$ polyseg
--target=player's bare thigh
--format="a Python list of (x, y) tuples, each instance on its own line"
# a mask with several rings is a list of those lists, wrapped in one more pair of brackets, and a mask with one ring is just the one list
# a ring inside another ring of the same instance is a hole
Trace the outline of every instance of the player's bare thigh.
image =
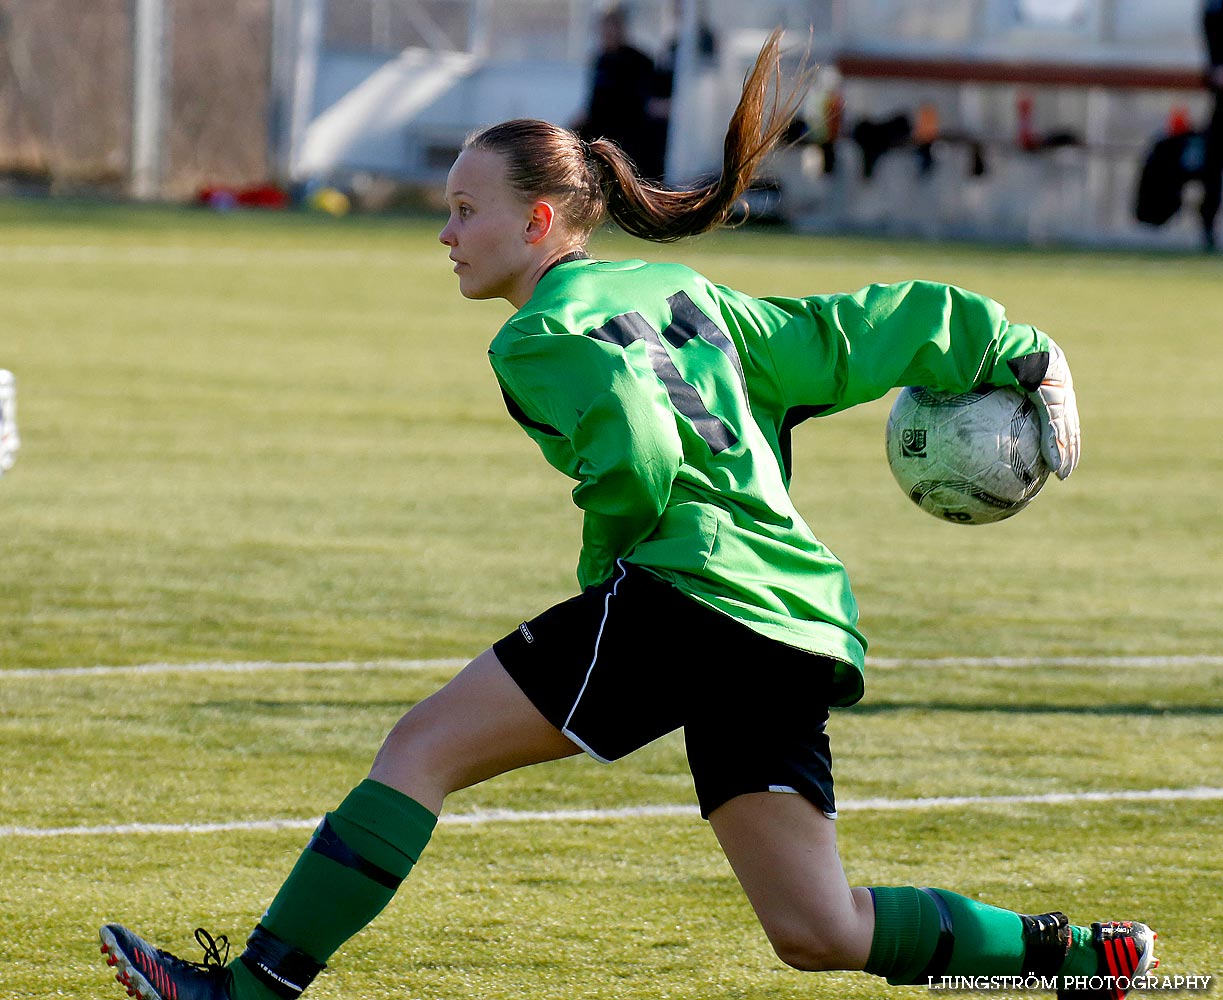
[(369, 777), (400, 791), (438, 813), (446, 795), (510, 770), (579, 753), (580, 749), (543, 717), (508, 674), (490, 649), (476, 658), (440, 690), (410, 709), (391, 731), (378, 752)]
[(792, 967), (810, 971), (834, 969), (861, 970), (868, 958), (874, 926), (874, 912), (868, 889), (850, 889), (836, 847), (836, 823), (800, 795), (772, 791), (739, 795), (714, 810), (708, 817), (712, 828), (778, 956)]

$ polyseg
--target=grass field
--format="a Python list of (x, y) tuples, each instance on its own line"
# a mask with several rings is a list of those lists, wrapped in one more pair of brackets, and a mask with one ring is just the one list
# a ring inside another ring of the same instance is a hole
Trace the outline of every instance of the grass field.
[[(119, 996), (95, 953), (96, 924), (120, 919), (190, 957), (195, 925), (242, 940), (304, 844), (309, 824), (358, 781), (388, 724), (474, 654), (525, 617), (572, 592), (580, 524), (568, 488), (506, 415), (483, 353), (506, 307), (462, 301), (435, 235), (438, 221), (205, 214), (62, 204), (0, 204), (0, 365), (18, 374), (23, 452), (0, 484), (0, 913), (0, 997)], [(806, 425), (796, 434), (794, 494), (815, 528), (851, 568), (872, 648), (866, 701), (833, 717), (843, 858), (854, 882), (939, 884), (1022, 910), (1064, 909), (1076, 920), (1139, 916), (1159, 929), (1164, 972), (1223, 973), (1222, 540), (1222, 265), (1208, 259), (875, 242), (738, 231), (664, 250), (606, 235), (593, 248), (609, 256), (679, 256), (719, 281), (759, 294), (831, 291), (913, 276), (962, 284), (1006, 302), (1010, 316), (1047, 328), (1067, 350), (1079, 388), (1086, 457), (1069, 483), (1053, 483), (1020, 518), (983, 529), (940, 524), (912, 507), (891, 481), (882, 454), (887, 400)], [(395, 902), (310, 991), (316, 997), (545, 998), (877, 997), (893, 992), (865, 975), (802, 976), (773, 958), (706, 825), (694, 816), (680, 740), (671, 737), (608, 769), (579, 759), (505, 777), (456, 797), (427, 857)], [(249, 671), (174, 669), (199, 662), (257, 665)], [(161, 670), (64, 670), (153, 664)]]

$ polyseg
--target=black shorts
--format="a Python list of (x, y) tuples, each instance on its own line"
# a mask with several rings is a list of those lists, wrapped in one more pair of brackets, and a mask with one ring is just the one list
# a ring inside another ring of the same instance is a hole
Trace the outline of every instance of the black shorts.
[(621, 563), (612, 579), (544, 612), (492, 646), (499, 660), (541, 713), (588, 754), (604, 762), (615, 760), (680, 727), (684, 729), (688, 759), (703, 817), (736, 795), (764, 791), (797, 792), (835, 819), (831, 753), (826, 732), (829, 687), (836, 662), (765, 637), (730, 617), (701, 604), (645, 570)]

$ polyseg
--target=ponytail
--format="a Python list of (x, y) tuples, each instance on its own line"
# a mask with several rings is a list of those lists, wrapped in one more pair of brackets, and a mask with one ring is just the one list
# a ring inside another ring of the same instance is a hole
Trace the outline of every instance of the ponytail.
[(484, 128), (467, 137), (463, 149), (490, 150), (505, 157), (508, 183), (526, 202), (545, 197), (555, 201), (561, 219), (583, 242), (606, 215), (630, 235), (656, 242), (671, 242), (723, 226), (750, 184), (757, 169), (782, 140), (810, 85), (812, 71), (804, 65), (794, 86), (786, 93), (781, 87), (781, 28), (770, 33), (747, 76), (725, 137), (721, 175), (714, 181), (696, 189), (672, 190), (645, 181), (628, 155), (613, 141), (601, 138), (587, 144), (571, 131), (541, 120), (519, 119)]
[(642, 180), (630, 159), (616, 144), (604, 138), (588, 144), (589, 153), (600, 169), (607, 214), (619, 227), (634, 236), (657, 242), (671, 242), (714, 229), (724, 224), (751, 183), (754, 173), (780, 142), (802, 102), (810, 83), (811, 71), (804, 67), (795, 86), (786, 94), (781, 90), (781, 28), (771, 32), (746, 79), (741, 96), (731, 119), (724, 142), (722, 171), (718, 178), (706, 186), (688, 190), (672, 190), (652, 185)]

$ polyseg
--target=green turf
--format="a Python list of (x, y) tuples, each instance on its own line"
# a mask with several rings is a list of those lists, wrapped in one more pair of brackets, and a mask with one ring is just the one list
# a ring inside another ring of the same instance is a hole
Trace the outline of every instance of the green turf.
[[(483, 352), (507, 308), (461, 300), (432, 219), (333, 219), (62, 204), (0, 203), (0, 365), (18, 374), (23, 452), (0, 484), (0, 669), (244, 660), (315, 661), (468, 657), (530, 614), (571, 593), (580, 525), (568, 489), (506, 415)], [(846, 801), (1217, 786), (1223, 669), (1199, 663), (1165, 668), (904, 666), (913, 657), (1217, 655), (1223, 579), (1217, 498), (1223, 492), (1220, 262), (1190, 256), (1103, 254), (819, 238), (739, 231), (664, 249), (603, 235), (593, 248), (608, 255), (679, 256), (718, 280), (758, 294), (830, 291), (912, 276), (954, 282), (998, 297), (1012, 316), (1047, 328), (1066, 349), (1078, 381), (1085, 436), (1084, 464), (1011, 522), (979, 529), (938, 523), (907, 503), (883, 463), (884, 401), (805, 426), (796, 434), (794, 494), (815, 528), (850, 565), (873, 654), (902, 664), (871, 669), (866, 702), (832, 720), (840, 796)], [(803, 977), (773, 959), (704, 823), (685, 817), (445, 827), (400, 899), (318, 984), (317, 997), (874, 997), (887, 992), (865, 975)], [(388, 724), (450, 672), (372, 667), (365, 671), (0, 677), (0, 826), (38, 829), (147, 822), (210, 823), (318, 816), (359, 779)], [(1205, 974), (1221, 970), (1223, 803), (1206, 800), (845, 810), (841, 850), (853, 880), (941, 884), (1023, 909), (1066, 908), (1075, 919), (1146, 916), (1160, 929), (1164, 969)], [(306, 837), (291, 831), (0, 837), (0, 998), (110, 995), (90, 942), (101, 919), (122, 919), (187, 954), (198, 922), (242, 940)], [(508, 776), (456, 797), (449, 808), (567, 809), (692, 803), (681, 743), (672, 737), (609, 769), (578, 759)]]
[[(841, 851), (851, 880), (871, 884), (935, 884), (1034, 913), (1061, 907), (1077, 919), (1142, 916), (1159, 928), (1165, 970), (1205, 975), (1223, 967), (1220, 939), (1223, 832), (1220, 800), (940, 806), (891, 812), (869, 804), (878, 799), (1191, 788), (1217, 780), (1217, 735), (1223, 705), (1223, 667), (1182, 666), (1165, 671), (1079, 667), (1070, 686), (1061, 669), (886, 668), (878, 671), (869, 703), (835, 715), (831, 729), (838, 755)], [(863, 975), (803, 976), (773, 958), (705, 823), (681, 817), (445, 825), (389, 911), (339, 957), (312, 996), (463, 998), (580, 995), (613, 998), (882, 997), (882, 984)], [(333, 806), (361, 773), (389, 720), (444, 680), (449, 671), (370, 668), (361, 674), (318, 672), (6, 678), (0, 739), (5, 825), (39, 829), (146, 823), (197, 824), (277, 819), (306, 821)], [(287, 872), (309, 833), (296, 831), (134, 834), (0, 835), (0, 895), (14, 932), (0, 940), (4, 996), (95, 995), (106, 975), (92, 951), (93, 925), (106, 918), (128, 922), (168, 946), (193, 955), (190, 930), (200, 923), (241, 940)], [(543, 810), (693, 804), (681, 743), (672, 736), (609, 768), (578, 758), (508, 775), (451, 798), (447, 814), (460, 817), (481, 809)]]
[[(460, 299), (433, 220), (348, 220), (0, 205), (0, 363), (18, 373), (24, 447), (18, 467), (4, 479), (6, 573), (0, 586), (0, 663), (27, 666), (207, 659), (322, 659), (469, 655), (531, 612), (572, 591), (579, 526), (565, 483), (506, 416), (483, 351), (507, 309)], [(1014, 651), (1169, 652), (1213, 649), (1219, 618), (1223, 535), (1212, 529), (1222, 485), (1223, 372), (1214, 362), (1223, 316), (1219, 262), (1187, 257), (1139, 257), (878, 243), (733, 232), (672, 249), (719, 280), (760, 293), (846, 289), (911, 276), (956, 282), (993, 295), (1061, 340), (1078, 376), (1085, 438), (1083, 467), (1068, 484), (1052, 483), (1021, 519), (988, 528), (961, 528), (928, 519), (906, 502), (886, 472), (881, 443), (886, 401), (807, 425), (797, 433), (795, 494), (814, 527), (850, 566), (875, 653), (998, 654)], [(649, 244), (605, 237), (595, 247), (609, 254), (664, 253)]]

